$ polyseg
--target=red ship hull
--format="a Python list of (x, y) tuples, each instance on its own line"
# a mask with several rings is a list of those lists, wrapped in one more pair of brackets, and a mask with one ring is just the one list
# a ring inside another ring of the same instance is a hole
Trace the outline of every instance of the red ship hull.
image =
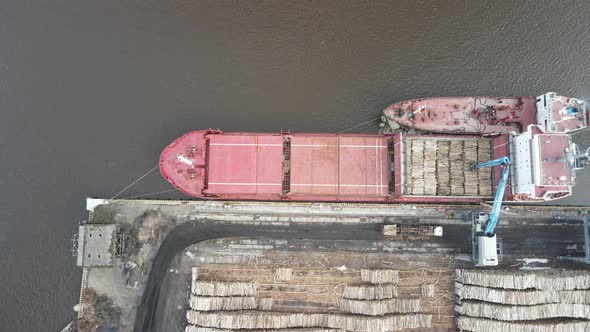
[(399, 125), (423, 131), (438, 133), (495, 135), (515, 132), (519, 133), (526, 130), (529, 125), (537, 125), (545, 132), (551, 132), (558, 133), (571, 132), (585, 128), (588, 122), (588, 110), (585, 102), (574, 98), (559, 96), (553, 93), (549, 93), (538, 97), (446, 97), (415, 99), (393, 104), (383, 111), (387, 124), (395, 130)]
[[(163, 176), (173, 185), (185, 194), (198, 198), (235, 200), (358, 202), (411, 203), (474, 203), (491, 199), (500, 175), (500, 168), (469, 171), (469, 165), (509, 155), (508, 136), (503, 135), (492, 138), (485, 138), (473, 136), (427, 135), (306, 134), (228, 133), (212, 130), (191, 132), (181, 137), (164, 149), (160, 159), (160, 169)], [(507, 190), (504, 200), (536, 200), (520, 195), (516, 195)], [(565, 189), (564, 193), (552, 195), (551, 199), (567, 196), (570, 192)]]

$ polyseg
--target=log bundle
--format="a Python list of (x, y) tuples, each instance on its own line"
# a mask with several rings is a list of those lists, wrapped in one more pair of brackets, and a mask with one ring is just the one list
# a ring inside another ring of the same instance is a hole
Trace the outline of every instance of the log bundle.
[[(198, 271), (194, 268), (191, 292), (188, 303), (186, 332), (207, 332), (257, 330), (284, 332), (292, 331), (307, 332), (390, 331), (409, 329), (427, 329), (433, 327), (433, 315), (423, 310), (421, 295), (432, 296), (435, 289), (434, 284), (417, 284), (418, 292), (400, 296), (397, 283), (400, 282), (400, 271), (391, 269), (364, 269), (348, 272), (348, 282), (338, 292), (332, 307), (320, 312), (292, 312), (283, 311), (280, 298), (278, 307), (271, 296), (281, 289), (289, 290), (309, 286), (297, 284), (301, 272), (294, 273), (292, 268), (275, 268), (268, 271), (270, 285), (251, 282), (200, 280)], [(405, 278), (418, 272), (410, 271)], [(317, 270), (318, 275), (326, 272)]]
[(491, 168), (485, 168), (474, 170), (470, 169), (471, 165), (488, 161), (492, 159), (491, 141), (487, 139), (463, 138), (445, 139), (421, 138), (409, 138), (406, 153), (406, 173), (407, 183), (406, 187), (409, 195), (428, 196), (483, 196), (488, 197), (492, 195)]
[(493, 271), (471, 270), (455, 270), (455, 283), (457, 326), (460, 330), (473, 331), (496, 331), (507, 330), (530, 331), (549, 331), (553, 332), (587, 330), (590, 325), (590, 271)]

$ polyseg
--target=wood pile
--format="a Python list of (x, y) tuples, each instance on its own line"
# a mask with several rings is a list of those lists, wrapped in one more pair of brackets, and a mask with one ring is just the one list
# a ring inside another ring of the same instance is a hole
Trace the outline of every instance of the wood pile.
[(437, 142), (434, 140), (424, 140), (424, 162), (423, 171), (424, 191), (424, 195), (428, 195), (431, 196), (436, 195), (437, 188), (436, 173), (437, 149)]
[(394, 270), (382, 270), (376, 269), (378, 270), (361, 269), (361, 281), (368, 282), (373, 284), (377, 284), (394, 283), (399, 281), (399, 276), (398, 271)]
[(460, 300), (476, 300), (502, 304), (521, 305), (531, 305), (552, 303), (583, 304), (590, 304), (590, 291), (586, 290), (559, 291), (553, 290), (529, 290), (525, 291), (501, 289), (469, 285), (464, 285), (456, 283), (456, 293)]
[(231, 296), (229, 297), (199, 296), (191, 295), (189, 302), (190, 307), (195, 310), (202, 311), (238, 310), (251, 310), (259, 308), (256, 298), (252, 297), (235, 297)]
[(201, 296), (252, 296), (256, 294), (256, 286), (254, 283), (244, 282), (214, 282), (193, 280), (191, 289), (193, 294)]
[(447, 196), (451, 195), (450, 178), (450, 163), (449, 159), (450, 145), (450, 141), (438, 141), (437, 148), (437, 170), (436, 175), (437, 187), (437, 191), (438, 195)]
[(379, 285), (375, 286), (345, 286), (342, 297), (346, 299), (361, 300), (375, 300), (390, 299), (398, 296), (397, 287), (394, 285)]
[(492, 196), (491, 168), (487, 168), (474, 171), (470, 170), (470, 165), (491, 160), (491, 144), (489, 139), (448, 139), (410, 138), (408, 142), (408, 148), (406, 152), (406, 172), (408, 194), (412, 195), (445, 196)]
[(421, 307), (421, 303), (419, 299), (396, 299), (374, 300), (369, 301), (367, 300), (360, 300), (340, 299), (338, 305), (341, 311), (370, 316), (382, 316), (386, 314), (399, 313), (408, 313), (419, 312)]
[(292, 277), (292, 269), (290, 268), (277, 268), (275, 272), (274, 279), (277, 281), (290, 281)]
[(462, 331), (494, 332), (501, 331), (537, 332), (567, 332), (590, 331), (590, 322), (557, 322), (535, 323), (518, 323), (508, 322), (486, 319), (466, 317), (459, 317), (457, 320), (457, 328)]
[(355, 316), (338, 314), (317, 314), (265, 312), (252, 311), (242, 312), (202, 312), (189, 310), (186, 315), (189, 323), (197, 326), (221, 329), (264, 329), (311, 328), (325, 328), (340, 329), (348, 331), (389, 331), (407, 329), (428, 328), (432, 326), (432, 316), (423, 314), (395, 315), (376, 317)]
[[(457, 304), (454, 311), (459, 315), (457, 322), (459, 329), (471, 331), (497, 331), (502, 330), (535, 331), (571, 331), (584, 330), (589, 326), (589, 322), (579, 322), (580, 319), (590, 320), (590, 272), (584, 271), (505, 271), (455, 270), (455, 292), (457, 296)], [(555, 320), (557, 324), (549, 324), (549, 320)]]
[(398, 231), (397, 226), (398, 225), (383, 225), (383, 236), (396, 236)]
[(455, 140), (450, 142), (449, 162), (450, 166), (450, 186), (452, 196), (462, 196), (465, 194), (464, 181), (463, 145), (463, 141)]
[(433, 284), (429, 284), (423, 283), (421, 286), (421, 293), (422, 297), (434, 297), (435, 293), (435, 285)]
[(526, 290), (527, 289), (550, 290), (577, 290), (590, 289), (590, 274), (586, 271), (564, 273), (528, 272), (515, 272), (511, 271), (510, 273), (490, 271), (483, 272), (476, 270), (463, 270), (457, 269), (455, 275), (456, 281), (460, 283), (487, 287)]
[[(435, 277), (437, 282), (440, 274), (414, 270), (401, 273), (397, 270), (385, 268), (379, 269), (362, 269), (340, 274), (328, 269), (297, 270), (297, 278), (293, 278), (293, 269), (274, 266), (264, 269), (244, 268), (243, 274), (248, 282), (242, 282), (242, 277), (229, 276), (210, 267), (201, 267), (199, 273), (193, 273), (193, 277), (202, 279), (193, 281), (189, 304), (190, 308), (186, 313), (187, 321), (186, 332), (248, 331), (313, 332), (387, 331), (405, 329), (416, 329), (421, 330), (439, 326), (454, 326), (449, 314), (453, 309), (452, 299), (443, 300), (444, 308), (441, 314), (440, 301), (433, 305), (432, 298), (425, 302), (421, 300), (422, 295), (435, 295)], [(452, 287), (451, 275), (448, 270), (444, 283)], [(398, 287), (402, 288), (403, 298), (398, 297)], [(326, 285), (327, 277), (336, 278)], [(415, 280), (415, 275), (421, 276), (421, 281)]]
[(258, 310), (267, 311), (269, 311), (273, 309), (274, 300), (271, 298), (258, 298), (257, 300)]
[(458, 314), (473, 317), (481, 317), (499, 320), (508, 321), (534, 320), (565, 317), (571, 318), (590, 319), (590, 305), (578, 304), (568, 304), (556, 303), (527, 306), (515, 306), (494, 304), (473, 302), (463, 302), (462, 305), (456, 306), (455, 310)]
[[(268, 329), (264, 329), (264, 332), (347, 332), (340, 329), (335, 329), (313, 328), (305, 328), (303, 329), (297, 328), (293, 329), (274, 329), (270, 330)], [(188, 325), (185, 330), (185, 332), (230, 332), (233, 330), (201, 327), (194, 325)], [(246, 331), (244, 330), (237, 330), (240, 331)], [(257, 331), (259, 330), (254, 330)]]
[(463, 169), (464, 173), (464, 177), (465, 195), (470, 196), (478, 196), (478, 191), (479, 185), (478, 174), (476, 170), (475, 171), (470, 169), (471, 165), (477, 164), (478, 145), (478, 141), (472, 140), (465, 140), (464, 143), (464, 165)]
[[(492, 181), (491, 183), (492, 169), (488, 167), (484, 168), (478, 169), (477, 174), (479, 186), (479, 196), (492, 196), (493, 194)], [(489, 140), (478, 140), (477, 163), (482, 163), (491, 160), (492, 156), (491, 141)]]
[(411, 193), (414, 195), (424, 195), (424, 187), (425, 183), (424, 178), (424, 140), (410, 140), (410, 152), (408, 160), (411, 167), (408, 167), (410, 173), (409, 178), (411, 181)]

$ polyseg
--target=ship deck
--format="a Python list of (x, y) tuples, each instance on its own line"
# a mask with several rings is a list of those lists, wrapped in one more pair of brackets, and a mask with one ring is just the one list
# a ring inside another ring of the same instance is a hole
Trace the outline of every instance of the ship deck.
[[(211, 135), (209, 144), (208, 187), (207, 192), (213, 194), (270, 194), (281, 195), (285, 189), (290, 196), (322, 195), (337, 196), (387, 196), (387, 150), (386, 137), (371, 136), (301, 135), (293, 135), (288, 146), (283, 144), (283, 135), (254, 134), (254, 135)], [(290, 170), (286, 184), (288, 189), (284, 188), (285, 166)], [(288, 166), (283, 162), (286, 154), (290, 156)]]
[(290, 194), (295, 195), (322, 195), (345, 196), (349, 195), (364, 196), (387, 196), (387, 148), (386, 137), (366, 136), (367, 137), (357, 136), (353, 137), (333, 136), (293, 136), (291, 144), (291, 182)]
[(210, 135), (209, 147), (208, 186), (208, 192), (218, 194), (281, 194), (282, 188), (282, 155), (283, 139), (281, 135)]
[(536, 115), (535, 98), (531, 97), (438, 97), (410, 100), (396, 103), (384, 110), (384, 114), (389, 120), (405, 126), (428, 132), (462, 134), (508, 134), (513, 131), (520, 132), (529, 125), (536, 123)]

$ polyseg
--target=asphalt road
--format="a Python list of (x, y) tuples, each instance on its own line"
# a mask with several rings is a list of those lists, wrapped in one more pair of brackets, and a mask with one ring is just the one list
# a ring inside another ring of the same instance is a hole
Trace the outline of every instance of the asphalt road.
[(281, 239), (285, 238), (292, 239), (327, 240), (377, 240), (381, 239), (379, 224), (294, 224), (287, 226), (272, 226), (268, 225), (258, 226), (234, 224), (204, 223), (185, 223), (175, 228), (164, 240), (157, 253), (152, 266), (146, 287), (137, 311), (134, 331), (138, 332), (151, 331), (163, 331), (167, 329), (160, 325), (164, 320), (160, 319), (163, 312), (161, 308), (165, 302), (166, 287), (162, 287), (166, 272), (175, 256), (187, 247), (192, 244), (211, 239), (225, 237), (246, 237), (255, 238), (259, 237)]

